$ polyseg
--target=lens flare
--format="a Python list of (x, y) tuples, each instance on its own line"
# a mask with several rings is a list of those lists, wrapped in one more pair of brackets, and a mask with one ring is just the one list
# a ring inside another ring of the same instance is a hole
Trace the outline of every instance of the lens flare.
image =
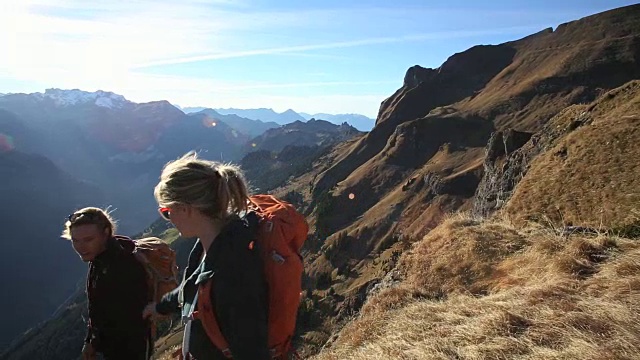
[(203, 126), (208, 127), (213, 127), (217, 126), (217, 120), (213, 118), (207, 116), (202, 119), (202, 122)]
[(348, 196), (349, 199), (351, 200), (355, 199), (355, 195), (354, 193), (350, 193)]
[(0, 152), (8, 152), (14, 150), (14, 143), (13, 138), (12, 136), (1, 133), (0, 134)]

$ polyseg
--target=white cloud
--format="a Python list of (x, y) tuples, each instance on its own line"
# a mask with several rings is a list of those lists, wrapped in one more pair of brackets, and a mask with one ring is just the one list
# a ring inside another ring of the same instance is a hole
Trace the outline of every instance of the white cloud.
[[(5, 54), (0, 59), (0, 68), (18, 78), (43, 69), (49, 69), (53, 75), (68, 70), (80, 77), (113, 77), (125, 76), (133, 64), (149, 62), (170, 57), (190, 57), (204, 52), (233, 50), (236, 38), (229, 34), (238, 31), (248, 31), (270, 25), (266, 21), (239, 21), (240, 12), (200, 1), (175, 2), (142, 0), (130, 2), (91, 2), (59, 1), (55, 3), (41, 1), (13, 2), (6, 1), (0, 11), (0, 46)], [(225, 5), (230, 1), (217, 1)]]
[(530, 30), (532, 27), (521, 27), (499, 28), (486, 30), (460, 31), (452, 31), (434, 32), (400, 36), (386, 37), (367, 38), (355, 40), (305, 45), (280, 47), (217, 53), (186, 57), (180, 57), (134, 65), (134, 68), (141, 68), (160, 65), (176, 64), (233, 58), (245, 57), (276, 54), (285, 54), (291, 52), (296, 52), (329, 49), (356, 47), (371, 45), (411, 42), (439, 39), (449, 39), (482, 35), (489, 35), (511, 33), (524, 30)]
[[(394, 34), (393, 26), (398, 22), (411, 23), (422, 17), (416, 15), (440, 14), (443, 10), (366, 8), (351, 11), (347, 9), (320, 9), (285, 11), (262, 11), (252, 9), (248, 3), (229, 0), (188, 0), (179, 2), (166, 0), (104, 1), (58, 0), (1, 0), (3, 7), (0, 12), (0, 48), (7, 51), (7, 56), (0, 57), (0, 67), (20, 73), (38, 67), (69, 69), (88, 77), (95, 72), (120, 72), (133, 67), (194, 62), (199, 61), (352, 47), (502, 33), (519, 29), (511, 27), (478, 31), (448, 31), (416, 32), (412, 35), (367, 36), (364, 28), (373, 29), (370, 19), (386, 18), (383, 34)], [(301, 44), (304, 38), (296, 37), (297, 31), (289, 31), (284, 36), (282, 29), (323, 28), (336, 31), (338, 24), (357, 24), (360, 34), (351, 35), (355, 40), (337, 41), (309, 41)], [(270, 45), (268, 33), (279, 31), (278, 36)]]
[[(504, 33), (524, 29), (509, 27), (479, 31), (464, 30), (450, 31), (420, 31), (428, 17), (442, 15), (445, 11), (422, 8), (361, 8), (317, 9), (265, 11), (254, 7), (245, 0), (141, 0), (121, 1), (49, 0), (0, 0), (0, 77), (32, 84), (34, 91), (42, 91), (44, 87), (75, 88), (91, 91), (100, 89), (117, 92), (135, 101), (166, 99), (181, 105), (230, 106), (288, 108), (310, 112), (360, 112), (373, 117), (381, 101), (399, 86), (401, 81), (351, 81), (345, 78), (338, 81), (313, 81), (313, 77), (290, 83), (229, 82), (217, 79), (142, 74), (136, 68), (162, 64), (177, 64), (210, 60), (273, 55), (321, 58), (339, 60), (345, 58), (335, 54), (317, 53), (322, 50), (361, 47), (365, 46)], [(322, 88), (327, 95), (310, 97), (272, 96), (276, 91), (296, 88)], [(376, 85), (376, 94), (353, 95), (348, 93), (349, 86)], [(309, 40), (304, 30), (321, 29)], [(314, 74), (331, 73), (330, 69), (319, 68)], [(350, 29), (350, 40), (345, 40), (344, 29)], [(2, 93), (14, 90), (1, 88)], [(386, 20), (378, 25), (376, 19)], [(404, 31), (410, 35), (397, 34)]]

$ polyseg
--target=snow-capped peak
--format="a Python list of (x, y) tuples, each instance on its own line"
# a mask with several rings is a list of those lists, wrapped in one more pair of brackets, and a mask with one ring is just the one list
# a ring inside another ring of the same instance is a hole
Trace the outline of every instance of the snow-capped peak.
[(87, 92), (76, 89), (71, 90), (51, 89), (46, 89), (44, 94), (39, 93), (31, 94), (41, 98), (47, 98), (53, 100), (57, 106), (67, 106), (92, 102), (97, 106), (109, 108), (121, 108), (124, 104), (128, 102), (123, 96), (109, 92), (99, 90), (95, 92)]

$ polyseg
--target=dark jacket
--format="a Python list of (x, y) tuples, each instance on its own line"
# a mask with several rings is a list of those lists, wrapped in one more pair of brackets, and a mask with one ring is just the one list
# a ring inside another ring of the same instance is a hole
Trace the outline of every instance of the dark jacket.
[(87, 287), (89, 318), (88, 332), (85, 341), (91, 343), (97, 351), (103, 353), (107, 359), (148, 359), (149, 347), (149, 322), (142, 319), (142, 311), (149, 302), (147, 287), (146, 272), (142, 264), (136, 260), (132, 253), (134, 243), (130, 240), (119, 240), (112, 238), (108, 240), (107, 249), (93, 260), (90, 264), (87, 279)]
[[(161, 302), (157, 304), (156, 309), (161, 314), (177, 313), (181, 311), (179, 297), (182, 288), (184, 301), (182, 308), (183, 316), (189, 314), (198, 288), (197, 284), (210, 279), (214, 281), (210, 295), (220, 329), (229, 344), (234, 360), (265, 360), (270, 359), (268, 347), (268, 307), (267, 288), (258, 247), (249, 248), (250, 243), (256, 238), (258, 221), (257, 216), (252, 212), (242, 218), (237, 218), (226, 225), (210, 246), (204, 262), (200, 261), (203, 251), (202, 245), (197, 241), (190, 255), (183, 282), (179, 288), (165, 295)], [(208, 360), (225, 359), (221, 352), (210, 342), (199, 320), (192, 320), (189, 349), (192, 356), (198, 360)]]

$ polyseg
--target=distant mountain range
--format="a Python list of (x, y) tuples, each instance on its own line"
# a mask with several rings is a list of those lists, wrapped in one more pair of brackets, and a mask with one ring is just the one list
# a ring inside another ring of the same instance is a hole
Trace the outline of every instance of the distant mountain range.
[[(214, 108), (213, 110), (222, 115), (236, 115), (245, 118), (255, 120), (259, 120), (263, 122), (272, 122), (283, 125), (299, 120), (304, 121), (306, 119), (294, 111), (290, 109), (282, 113), (278, 113), (271, 109), (264, 108), (254, 109)], [(198, 112), (207, 109), (202, 107), (187, 107), (182, 109), (186, 113)]]
[(260, 120), (264, 122), (274, 122), (283, 125), (291, 123), (295, 121), (305, 121), (303, 117), (293, 110), (289, 109), (281, 113), (277, 113), (271, 109), (262, 108), (258, 109), (236, 109), (232, 108), (226, 109), (219, 108), (221, 109), (214, 109), (219, 113), (224, 115), (235, 114), (239, 116), (255, 120)]
[[(238, 161), (248, 152), (261, 149), (280, 151), (287, 145), (306, 146), (327, 146), (357, 133), (356, 127), (320, 121), (308, 121), (292, 110), (279, 114), (270, 109), (204, 109), (198, 112), (186, 114), (165, 100), (139, 104), (128, 100), (121, 95), (106, 91), (87, 92), (80, 90), (47, 89), (44, 93), (20, 94), (6, 94), (0, 98), (0, 107), (19, 120), (23, 140), (18, 140), (15, 146), (18, 151), (46, 156), (59, 168), (72, 176), (94, 184), (103, 191), (108, 203), (118, 209), (116, 215), (122, 218), (120, 223), (123, 231), (130, 232), (138, 231), (155, 219), (156, 213), (147, 211), (154, 203), (151, 190), (164, 163), (190, 150), (205, 151), (209, 158), (225, 161)], [(265, 133), (280, 128), (282, 124), (288, 124), (284, 131), (276, 131), (262, 138)], [(263, 120), (248, 118), (260, 116)], [(251, 148), (254, 142), (259, 148)], [(263, 119), (279, 119), (273, 121)]]
[(314, 119), (306, 122), (299, 121), (268, 130), (258, 137), (251, 140), (250, 146), (254, 151), (248, 152), (241, 162), (241, 166), (254, 189), (261, 192), (268, 192), (286, 183), (290, 177), (299, 175), (310, 170), (317, 159), (328, 150), (338, 143), (350, 141), (366, 134), (347, 124), (336, 125), (327, 121)]
[(0, 260), (2, 274), (20, 274), (20, 276), (3, 276), (0, 286), (11, 291), (21, 301), (0, 302), (2, 308), (7, 309), (6, 324), (0, 328), (0, 349), (12, 338), (52, 313), (76, 286), (86, 268), (73, 252), (69, 243), (59, 239), (66, 216), (78, 208), (91, 205), (102, 207), (111, 206), (119, 223), (120, 233), (129, 234), (142, 230), (158, 218), (153, 191), (163, 164), (192, 149), (202, 151), (207, 158), (240, 161), (242, 148), (251, 137), (233, 129), (226, 124), (196, 115), (188, 116), (165, 101), (137, 104), (113, 93), (50, 89), (44, 93), (26, 94), (11, 94), (0, 97), (0, 186), (3, 251)]
[(251, 140), (250, 146), (256, 150), (266, 150), (275, 152), (279, 152), (288, 146), (301, 146), (324, 147), (335, 144), (361, 134), (357, 129), (347, 124), (337, 125), (327, 121), (314, 119), (305, 122), (301, 121), (297, 121), (277, 128), (269, 129), (259, 136)]
[(305, 113), (298, 113), (303, 117), (308, 120), (312, 119), (321, 120), (325, 120), (333, 123), (340, 124), (345, 122), (352, 126), (361, 131), (369, 131), (373, 128), (375, 124), (375, 120), (360, 114), (335, 114), (318, 113), (313, 115)]
[(258, 136), (270, 129), (279, 127), (280, 124), (273, 122), (266, 122), (259, 120), (250, 119), (238, 116), (239, 115), (233, 114), (223, 115), (215, 110), (206, 108), (197, 112), (189, 113), (191, 115), (205, 115), (218, 120), (225, 122), (234, 129), (252, 137)]
[(0, 258), (0, 271), (3, 275), (0, 281), (0, 287), (11, 290), (12, 298), (4, 297), (0, 300), (0, 307), (6, 310), (4, 316), (4, 325), (0, 327), (0, 348), (4, 347), (10, 339), (46, 317), (73, 291), (81, 275), (86, 271), (86, 267), (74, 253), (69, 242), (59, 238), (66, 216), (76, 208), (97, 204), (105, 204), (104, 193), (94, 185), (71, 176), (42, 155), (30, 154), (17, 149), (31, 148), (43, 139), (34, 135), (25, 125), (23, 120), (11, 113), (0, 109), (0, 136), (11, 139), (10, 146), (0, 147), (0, 197), (2, 204), (0, 211), (2, 226), (2, 254)]
[[(282, 177), (307, 163), (324, 148), (361, 133), (351, 126), (319, 121), (296, 120), (287, 125), (244, 118), (234, 114), (221, 114), (212, 109), (186, 114), (166, 101), (135, 103), (118, 94), (104, 91), (89, 92), (78, 90), (47, 89), (44, 93), (20, 94), (6, 94), (0, 98), (0, 196), (4, 205), (0, 212), (3, 223), (4, 255), (0, 256), (0, 269), (4, 274), (21, 273), (21, 277), (3, 277), (2, 288), (11, 288), (15, 297), (23, 300), (14, 305), (0, 302), (0, 306), (19, 316), (5, 318), (12, 326), (0, 327), (0, 349), (13, 337), (50, 314), (75, 287), (85, 268), (75, 256), (68, 243), (58, 239), (67, 214), (81, 207), (92, 205), (103, 207), (111, 206), (119, 223), (120, 233), (130, 235), (143, 230), (158, 218), (153, 190), (164, 163), (194, 149), (212, 160), (240, 162), (245, 155), (258, 150), (279, 151), (291, 144), (306, 150), (290, 152), (287, 163), (281, 165), (292, 169), (274, 171)], [(44, 291), (48, 296), (38, 297)]]
[(109, 203), (118, 209), (116, 215), (122, 218), (120, 223), (123, 231), (136, 232), (155, 220), (157, 214), (151, 209), (155, 206), (151, 190), (164, 163), (192, 149), (208, 152), (206, 156), (227, 161), (240, 160), (241, 149), (252, 136), (238, 131), (221, 121), (198, 115), (188, 116), (165, 100), (139, 104), (126, 100), (123, 96), (104, 91), (88, 92), (73, 90), (47, 89), (44, 93), (22, 94), (11, 94), (0, 97), (0, 107), (19, 118), (30, 141), (16, 144), (17, 150), (46, 156), (64, 171), (75, 177), (95, 184), (104, 192)]
[(360, 114), (336, 114), (318, 113), (313, 115), (306, 113), (298, 113), (290, 109), (280, 113), (276, 112), (272, 109), (263, 108), (253, 109), (221, 108), (210, 109), (203, 107), (187, 107), (181, 108), (186, 114), (204, 111), (214, 111), (218, 114), (223, 115), (236, 115), (242, 118), (254, 120), (258, 120), (268, 123), (274, 123), (280, 125), (285, 125), (297, 121), (304, 121), (312, 119), (321, 120), (325, 120), (339, 125), (345, 122), (361, 131), (370, 131), (375, 124), (375, 120)]

